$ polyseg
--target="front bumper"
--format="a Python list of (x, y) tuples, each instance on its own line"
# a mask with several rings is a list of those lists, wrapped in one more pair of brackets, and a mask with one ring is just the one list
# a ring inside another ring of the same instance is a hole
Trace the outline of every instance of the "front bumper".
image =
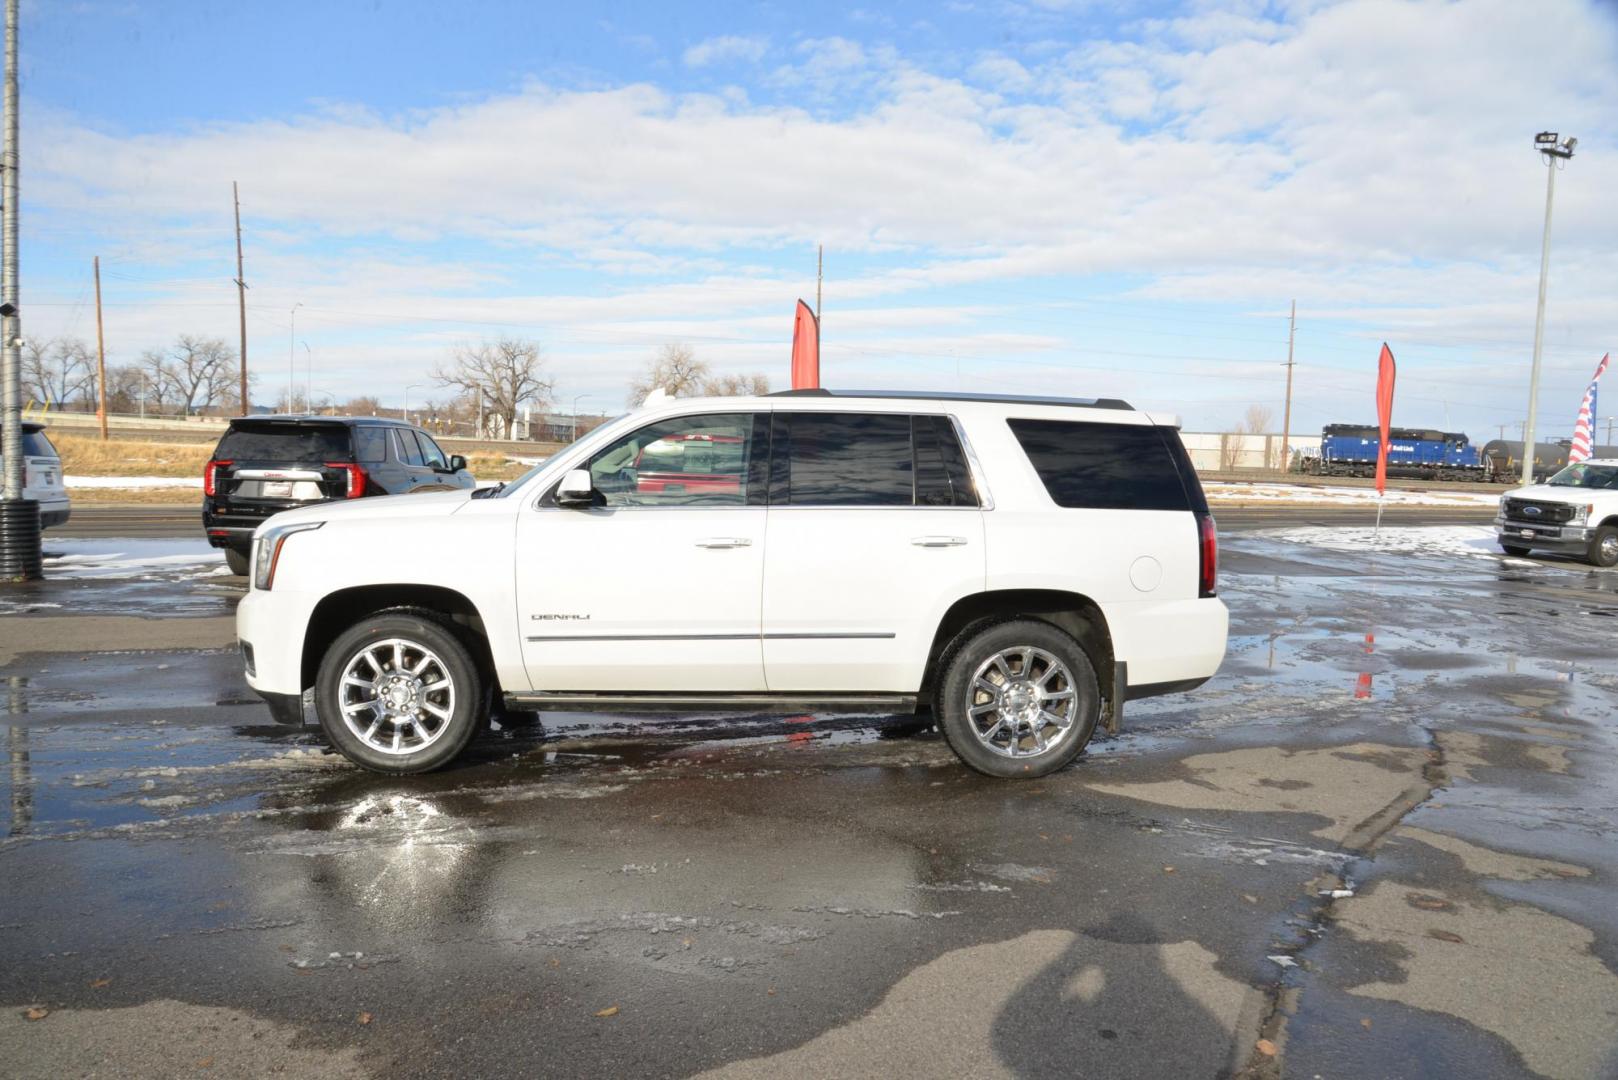
[(1495, 523), (1497, 538), (1501, 544), (1569, 554), (1583, 554), (1586, 550), (1596, 530), (1586, 525), (1549, 525), (1497, 517)]
[(268, 701), (271, 695), (300, 698), (305, 688), (303, 674), (303, 646), (315, 598), (288, 588), (277, 587), (269, 592), (251, 588), (238, 604), (236, 620), (237, 637), (245, 655), (251, 650), (251, 663), (246, 666), (246, 680), (252, 689)]

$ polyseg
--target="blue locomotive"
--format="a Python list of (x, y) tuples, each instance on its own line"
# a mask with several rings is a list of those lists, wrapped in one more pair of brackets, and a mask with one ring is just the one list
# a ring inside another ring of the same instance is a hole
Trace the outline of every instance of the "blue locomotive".
[[(1464, 433), (1447, 433), (1433, 429), (1389, 428), (1388, 475), (1393, 476), (1445, 480), (1483, 480), (1486, 474), (1485, 459)], [(1343, 476), (1374, 476), (1378, 456), (1379, 430), (1376, 426), (1344, 424), (1324, 426), (1319, 456), (1304, 461), (1304, 471), (1318, 475)]]

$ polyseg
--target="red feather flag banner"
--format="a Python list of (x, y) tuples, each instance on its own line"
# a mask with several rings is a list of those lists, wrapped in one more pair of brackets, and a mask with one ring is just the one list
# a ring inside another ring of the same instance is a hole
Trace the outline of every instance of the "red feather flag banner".
[(819, 331), (818, 320), (811, 308), (801, 299), (797, 304), (794, 326), (791, 360), (791, 389), (814, 389), (820, 387), (819, 359)]
[(1378, 363), (1378, 373), (1376, 395), (1379, 429), (1379, 442), (1375, 481), (1376, 489), (1380, 497), (1385, 493), (1387, 464), (1390, 442), (1390, 428), (1395, 389), (1396, 367), (1393, 355), (1387, 344), (1383, 343)]

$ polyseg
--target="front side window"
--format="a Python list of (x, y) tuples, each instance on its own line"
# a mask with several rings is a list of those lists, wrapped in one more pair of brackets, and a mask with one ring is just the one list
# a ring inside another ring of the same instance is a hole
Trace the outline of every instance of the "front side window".
[(442, 450), (430, 436), (418, 431), (414, 433), (421, 448), (425, 463), (428, 467), (441, 471), (447, 471), (448, 467), (447, 459)]
[(737, 413), (679, 417), (652, 423), (616, 440), (591, 458), (588, 465), (594, 487), (608, 507), (694, 506), (740, 506), (748, 504), (751, 464), (755, 453), (752, 415)]

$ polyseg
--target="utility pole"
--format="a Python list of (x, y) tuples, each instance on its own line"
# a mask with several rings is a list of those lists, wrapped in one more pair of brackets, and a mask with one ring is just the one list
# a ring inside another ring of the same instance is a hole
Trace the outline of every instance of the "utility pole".
[(98, 413), (101, 441), (109, 440), (108, 427), (106, 391), (106, 373), (100, 279), (99, 270), (99, 256), (95, 256), (93, 260), (96, 306), (98, 363)]
[(1570, 137), (1563, 142), (1555, 132), (1540, 132), (1535, 138), (1536, 149), (1542, 154), (1548, 174), (1536, 321), (1528, 403), (1528, 412), (1524, 432), (1524, 457), (1521, 481), (1524, 486), (1533, 484), (1535, 427), (1537, 416), (1537, 399), (1541, 362), (1548, 278), (1548, 263), (1555, 182), (1559, 159), (1564, 161), (1572, 158), (1577, 139)]
[(1294, 346), (1296, 323), (1296, 303), (1295, 298), (1291, 303), (1289, 323), (1288, 358), (1285, 365), (1287, 373), (1283, 423), (1283, 446), (1281, 460), (1281, 471), (1286, 472), (1290, 465), (1290, 410), (1291, 406), (1294, 360)]
[(821, 314), (823, 271), (823, 244), (817, 246), (817, 280), (815, 312), (817, 324), (820, 322)]
[(1618, 422), (1618, 417), (1608, 416), (1605, 420), (1607, 427), (1607, 444), (1611, 445), (1613, 440), (1614, 426), (1615, 422)]
[(295, 405), (295, 317), (296, 310), (303, 305), (299, 302), (294, 304), (290, 310), (289, 345), (288, 344), (289, 366), (287, 412), (291, 414), (296, 412)]
[(1501, 423), (1498, 427), (1499, 434), (1498, 435), (1499, 440), (1504, 441), (1505, 430), (1507, 425)]
[(248, 416), (250, 411), (247, 360), (247, 333), (245, 307), (245, 292), (247, 288), (244, 277), (243, 266), (242, 237), (240, 219), (238, 182), (233, 181), (233, 199), (235, 215), (237, 270), (235, 281), (238, 287), (240, 335), (239, 365), (240, 369), (240, 401), (241, 415)]
[(3, 386), (3, 401), (0, 405), (0, 455), (3, 459), (3, 483), (0, 487), (0, 581), (27, 581), (43, 577), (39, 503), (24, 498), (23, 453), (21, 422), (20, 323), (18, 316), (18, 135), (18, 56), (19, 0), (5, 0), (3, 135), (0, 157), (3, 178), (0, 182), (0, 245), (4, 245), (0, 261), (0, 382)]

